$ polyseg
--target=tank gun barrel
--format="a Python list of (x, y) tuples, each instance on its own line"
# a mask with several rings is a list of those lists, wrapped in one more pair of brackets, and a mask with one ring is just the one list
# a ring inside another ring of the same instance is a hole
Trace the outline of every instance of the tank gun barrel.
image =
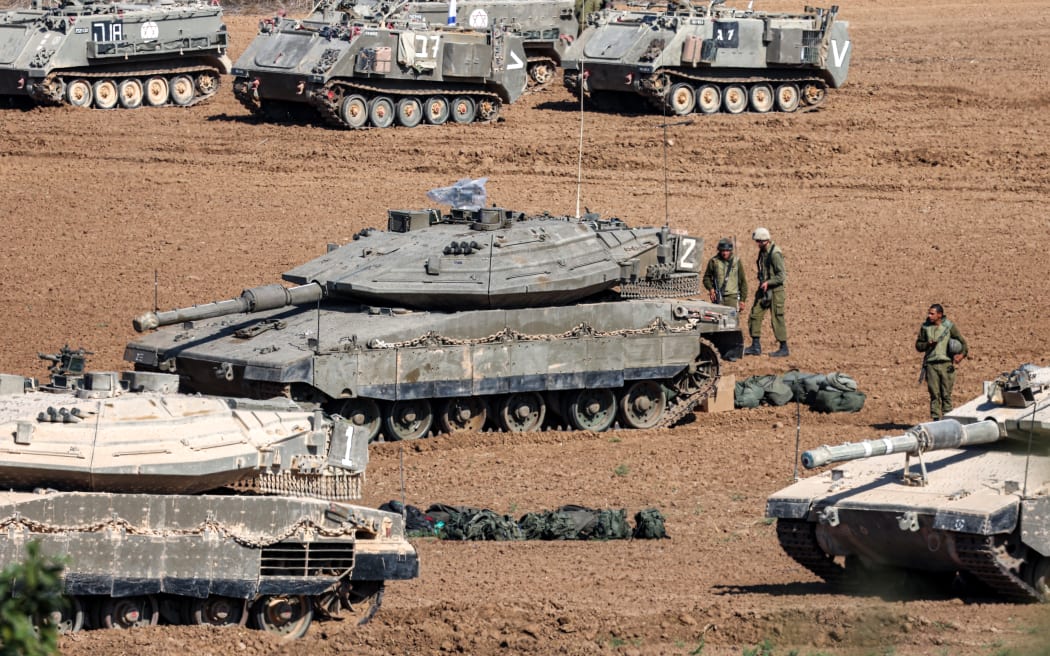
[(316, 283), (310, 283), (288, 288), (278, 284), (267, 285), (244, 290), (239, 297), (191, 307), (159, 312), (148, 312), (134, 319), (133, 326), (137, 332), (145, 332), (151, 329), (173, 324), (235, 314), (257, 312), (289, 306), (316, 302), (325, 296), (324, 288)]
[(813, 469), (827, 464), (895, 453), (919, 454), (927, 451), (990, 443), (1000, 440), (1004, 436), (995, 420), (986, 420), (970, 424), (963, 424), (953, 419), (948, 419), (919, 424), (902, 435), (833, 446), (826, 445), (804, 452), (800, 458), (805, 469)]

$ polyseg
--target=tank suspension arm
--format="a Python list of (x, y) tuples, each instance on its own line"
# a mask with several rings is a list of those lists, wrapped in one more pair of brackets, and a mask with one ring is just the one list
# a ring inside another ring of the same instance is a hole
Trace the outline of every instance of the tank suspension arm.
[(965, 425), (953, 419), (947, 419), (920, 424), (910, 429), (903, 435), (832, 446), (826, 445), (804, 452), (801, 457), (802, 464), (808, 470), (827, 464), (895, 453), (918, 455), (927, 451), (996, 442), (1003, 437), (999, 426), (993, 419)]
[(278, 283), (244, 290), (240, 296), (236, 298), (174, 310), (159, 312), (148, 312), (133, 320), (133, 326), (137, 332), (144, 332), (151, 329), (167, 325), (234, 314), (257, 312), (289, 306), (316, 302), (325, 296), (324, 289), (315, 282), (287, 289)]

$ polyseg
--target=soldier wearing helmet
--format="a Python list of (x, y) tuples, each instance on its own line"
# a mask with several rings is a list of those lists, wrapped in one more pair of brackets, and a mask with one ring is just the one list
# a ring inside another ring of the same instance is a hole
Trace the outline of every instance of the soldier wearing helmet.
[(935, 303), (929, 307), (926, 319), (920, 328), (916, 344), (916, 350), (925, 354), (919, 380), (925, 379), (930, 397), (930, 415), (933, 420), (939, 420), (952, 409), (951, 395), (956, 375), (956, 367), (968, 354), (968, 345), (955, 324), (944, 316), (943, 306)]
[(742, 312), (745, 306), (745, 299), (748, 292), (746, 276), (738, 257), (734, 256), (734, 246), (732, 240), (723, 237), (718, 243), (717, 254), (709, 260), (702, 280), (703, 286), (708, 292), (712, 302), (735, 308)]
[(779, 342), (779, 349), (768, 355), (772, 357), (784, 357), (789, 355), (786, 325), (784, 310), (786, 293), (784, 287), (786, 276), (786, 268), (782, 251), (772, 242), (769, 230), (760, 226), (753, 233), (752, 237), (758, 246), (757, 269), (759, 284), (749, 318), (749, 331), (753, 344), (743, 351), (745, 355), (758, 355), (762, 354), (760, 338), (763, 323), (767, 310), (771, 312), (771, 323), (774, 335)]

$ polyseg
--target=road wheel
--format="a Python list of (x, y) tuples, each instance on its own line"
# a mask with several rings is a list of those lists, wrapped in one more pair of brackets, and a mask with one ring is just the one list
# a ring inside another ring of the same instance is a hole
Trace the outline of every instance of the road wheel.
[(95, 82), (92, 89), (95, 100), (95, 106), (100, 109), (112, 109), (117, 106), (119, 99), (118, 91), (116, 83), (112, 80), (108, 79), (104, 79)]
[(167, 80), (162, 77), (150, 77), (145, 84), (145, 101), (148, 106), (161, 106), (169, 103), (169, 85)]
[(66, 99), (69, 104), (76, 107), (89, 107), (93, 100), (92, 86), (85, 79), (76, 79), (66, 85)]
[(439, 96), (431, 96), (426, 99), (425, 104), (425, 116), (427, 123), (434, 125), (439, 125), (444, 123), (448, 120), (450, 113), (449, 104), (446, 98)]
[(367, 437), (369, 442), (376, 439), (380, 431), (382, 416), (378, 405), (374, 400), (365, 398), (356, 398), (339, 401), (333, 408), (335, 414), (342, 416), (357, 429), (361, 429)]
[(407, 97), (399, 100), (397, 104), (397, 119), (399, 124), (405, 127), (415, 127), (419, 125), (423, 119), (423, 110), (422, 105), (419, 99), (414, 97)]
[(723, 98), (723, 104), (726, 111), (731, 114), (740, 114), (746, 110), (748, 102), (748, 94), (742, 86), (738, 85), (730, 85), (725, 88)]
[(804, 86), (802, 92), (802, 98), (805, 104), (809, 106), (818, 106), (825, 100), (826, 94), (826, 89), (814, 83), (809, 83)]
[(190, 599), (186, 620), (189, 624), (220, 626), (239, 625), (243, 623), (246, 618), (246, 600), (216, 595), (212, 595), (204, 599)]
[(413, 440), (427, 436), (433, 426), (433, 415), (430, 403), (425, 399), (395, 401), (388, 406), (384, 420), (385, 436), (392, 441)]
[(654, 381), (639, 381), (629, 386), (622, 397), (620, 403), (621, 417), (625, 425), (631, 428), (640, 429), (650, 428), (656, 425), (663, 415), (667, 404), (663, 388), (660, 384)]
[(441, 427), (444, 431), (451, 433), (460, 432), (476, 432), (482, 429), (486, 421), (488, 412), (486, 401), (479, 397), (463, 397), (450, 399), (444, 402), (439, 419)]
[(149, 595), (115, 598), (108, 598), (103, 601), (99, 613), (99, 625), (103, 628), (112, 628), (125, 629), (129, 628), (156, 625), (159, 618), (159, 609), (155, 598)]
[(567, 410), (568, 418), (574, 428), (587, 431), (600, 432), (609, 428), (614, 422), (616, 415), (616, 398), (614, 392), (609, 389), (583, 389), (570, 393), (570, 399)]
[(546, 415), (546, 405), (541, 395), (535, 392), (524, 392), (522, 393), (513, 393), (503, 397), (499, 404), (498, 419), (501, 428), (509, 432), (530, 432), (539, 430)]
[(498, 100), (490, 99), (484, 99), (477, 104), (477, 115), (480, 120), (484, 122), (492, 122), (496, 120), (500, 112), (501, 104)]
[(686, 115), (694, 111), (696, 99), (695, 92), (692, 86), (686, 83), (678, 83), (673, 86), (667, 99), (668, 106), (674, 114), (681, 116)]
[(118, 95), (121, 106), (127, 109), (134, 109), (138, 108), (142, 105), (144, 97), (144, 92), (142, 83), (138, 79), (130, 78), (121, 81), (118, 87)]
[(696, 97), (696, 106), (700, 113), (705, 114), (713, 114), (718, 112), (720, 108), (722, 100), (722, 96), (721, 92), (717, 86), (711, 84), (707, 84), (699, 87)]
[(775, 97), (772, 89), (770, 85), (763, 83), (753, 85), (750, 89), (750, 103), (752, 110), (758, 113), (767, 113), (774, 107)]
[(83, 607), (79, 599), (74, 596), (63, 598), (67, 605), (61, 610), (50, 614), (44, 621), (47, 625), (56, 627), (59, 634), (69, 634), (78, 632), (84, 627), (85, 617)]
[(385, 128), (389, 127), (394, 123), (395, 117), (393, 101), (389, 97), (383, 96), (377, 96), (370, 101), (369, 106), (369, 118), (373, 126), (379, 128)]
[(464, 124), (474, 122), (476, 115), (476, 106), (474, 100), (465, 96), (461, 96), (454, 99), (451, 105), (451, 116), (454, 122)]
[(798, 86), (794, 84), (781, 84), (776, 91), (776, 106), (779, 112), (793, 112), (797, 110), (801, 100)]
[(538, 86), (549, 84), (554, 77), (555, 73), (554, 69), (549, 62), (537, 62), (529, 66), (528, 72), (531, 80)]
[(252, 622), (255, 627), (280, 636), (286, 640), (296, 639), (304, 635), (312, 622), (313, 614), (312, 600), (305, 596), (281, 595), (263, 596), (254, 604), (252, 614)]
[(199, 74), (196, 79), (196, 88), (200, 95), (205, 96), (210, 95), (216, 92), (219, 86), (219, 77), (210, 71), (204, 71)]
[(195, 95), (195, 85), (189, 76), (184, 75), (180, 75), (173, 78), (170, 84), (170, 89), (171, 99), (174, 104), (180, 106), (187, 106), (192, 103)]
[(363, 128), (367, 123), (368, 119), (368, 104), (366, 100), (363, 96), (356, 94), (345, 96), (340, 105), (339, 114), (341, 119), (345, 125), (353, 129)]

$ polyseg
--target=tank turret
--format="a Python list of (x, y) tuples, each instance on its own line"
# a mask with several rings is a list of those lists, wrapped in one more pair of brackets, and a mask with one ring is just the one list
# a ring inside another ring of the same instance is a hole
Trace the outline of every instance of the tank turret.
[(221, 625), (246, 623), (291, 639), (304, 634), (316, 613), (326, 617), (346, 611), (362, 624), (380, 607), (385, 581), (418, 577), (418, 562), (400, 515), (358, 506), (368, 455), (367, 436), (344, 419), (302, 409), (288, 399), (252, 400), (177, 394), (178, 376), (147, 372), (87, 372), (61, 386), (53, 367), (51, 384), (37, 387), (34, 379), (0, 373), (0, 485), (6, 491), (0, 495), (0, 568), (21, 559), (26, 541), (39, 541), (43, 554), (65, 559), (63, 584), (69, 607), (50, 619), (63, 631), (108, 627), (130, 628), (159, 622)]
[(133, 323), (144, 335), (128, 345), (124, 356), (140, 370), (179, 374), (183, 391), (257, 398), (285, 396), (348, 418), (374, 438), (381, 429), (389, 439), (415, 439), (436, 430), (479, 430), (490, 422), (507, 431), (530, 431), (556, 425), (602, 431), (617, 423), (634, 429), (675, 423), (714, 389), (720, 353), (738, 352), (742, 342), (737, 309), (690, 298), (698, 292), (702, 240), (664, 226), (632, 228), (619, 219), (524, 214), (496, 206), (440, 212), (434, 209), (389, 211), (386, 231), (364, 229), (352, 241), (283, 274), (295, 287), (268, 286), (247, 290), (239, 298), (178, 310), (145, 314)]
[[(1006, 598), (1023, 601), (1050, 600), (1050, 368), (1027, 364), (985, 383), (983, 394), (949, 413), (943, 420), (919, 424), (902, 435), (835, 446), (823, 446), (803, 453), (802, 462), (807, 469), (840, 462), (828, 471), (802, 480), (768, 497), (766, 515), (777, 519), (777, 534), (784, 551), (800, 564), (831, 583), (841, 581), (857, 568), (896, 567), (950, 575), (964, 572)], [(909, 462), (917, 457), (921, 470), (912, 474)], [(903, 476), (899, 457), (904, 454)]]

